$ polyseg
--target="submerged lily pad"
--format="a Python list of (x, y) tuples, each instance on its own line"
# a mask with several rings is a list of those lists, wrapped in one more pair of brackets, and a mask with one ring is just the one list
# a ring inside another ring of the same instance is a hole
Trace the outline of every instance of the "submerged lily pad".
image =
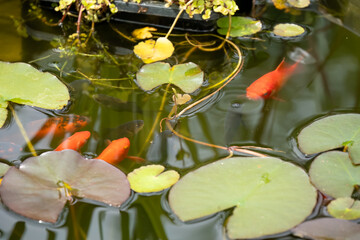
[(2, 201), (8, 208), (17, 213), (26, 217), (47, 222), (55, 223), (67, 200), (69, 200), (74, 197), (86, 198), (106, 203), (115, 206), (119, 206), (130, 196), (130, 188), (125, 174), (118, 169), (103, 161), (94, 159), (85, 159), (78, 152), (71, 150), (66, 150), (58, 152), (48, 152), (36, 157), (32, 157), (27, 159), (20, 165), (19, 169), (15, 167), (11, 167), (4, 176), (0, 189), (0, 193)]
[(328, 212), (335, 218), (351, 220), (355, 219), (360, 218), (360, 201), (356, 200), (356, 201), (353, 199), (349, 197), (345, 198), (339, 198), (332, 201), (331, 202), (327, 207)]
[(201, 86), (203, 82), (204, 74), (200, 67), (194, 63), (191, 62), (183, 64), (179, 64), (172, 67), (167, 63), (157, 62), (158, 63), (148, 64), (143, 66), (136, 75), (138, 84), (146, 91), (152, 90), (154, 88), (163, 84), (170, 83), (175, 85), (179, 88), (186, 93), (190, 93), (195, 91)]
[(274, 27), (273, 32), (275, 34), (279, 36), (286, 37), (293, 37), (298, 36), (304, 33), (305, 32), (304, 28), (300, 26), (295, 24), (286, 23), (284, 24), (278, 24)]
[[(261, 31), (262, 27), (262, 24), (260, 20), (254, 20), (250, 18), (244, 17), (234, 16), (236, 17), (231, 17), (231, 23), (230, 36), (235, 37), (239, 37), (247, 35), (251, 35)], [(217, 26), (219, 27), (217, 30), (219, 34), (226, 35), (229, 27), (229, 19), (228, 17), (224, 17), (217, 20)]]
[(128, 174), (128, 180), (130, 184), (132, 190), (141, 193), (158, 192), (170, 187), (178, 181), (180, 176), (176, 171), (172, 170), (167, 171), (163, 172), (165, 167), (161, 165), (148, 165), (136, 169)]
[(268, 157), (264, 158), (254, 157), (240, 157), (216, 161), (187, 174), (170, 190), (169, 199), (170, 207), (181, 220), (187, 221), (199, 218), (227, 209), (234, 207), (233, 215), (228, 218), (226, 228), (230, 238), (253, 238), (285, 231), (300, 223), (311, 213), (316, 201), (317, 194), (315, 188), (310, 184), (308, 176), (301, 168), (277, 158)]
[(355, 185), (360, 185), (360, 166), (354, 166), (349, 158), (348, 154), (344, 152), (336, 151), (330, 151), (332, 152), (327, 152), (320, 155), (312, 162), (309, 172), (311, 180), (316, 187), (322, 192), (331, 196), (335, 198), (346, 197), (351, 197)]
[(321, 152), (346, 146), (348, 150), (351, 160), (356, 164), (360, 164), (360, 114), (341, 114), (327, 117), (315, 121), (303, 129), (298, 136), (298, 142), (300, 150), (306, 154), (312, 154)]
[(356, 240), (360, 239), (360, 225), (354, 222), (351, 222), (346, 220), (330, 218), (320, 218), (309, 221), (305, 222), (296, 227), (292, 230), (293, 234), (299, 237), (304, 238), (308, 238), (318, 240), (323, 240), (327, 239), (336, 240)]

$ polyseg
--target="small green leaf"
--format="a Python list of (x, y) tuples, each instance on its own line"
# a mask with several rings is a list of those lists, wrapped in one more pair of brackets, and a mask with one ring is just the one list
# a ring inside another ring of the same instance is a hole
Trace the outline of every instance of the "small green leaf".
[(70, 97), (67, 87), (53, 75), (49, 73), (44, 73), (39, 71), (30, 65), (25, 63), (15, 63), (1, 62), (0, 60), (0, 86), (1, 84), (0, 95), (3, 101), (11, 101), (17, 103), (49, 109), (61, 109), (67, 104)]
[(8, 111), (5, 106), (5, 108), (0, 107), (0, 128), (3, 126), (7, 118), (8, 112)]
[(284, 37), (293, 37), (298, 36), (304, 33), (305, 32), (304, 28), (300, 26), (295, 24), (286, 23), (284, 24), (278, 24), (274, 27), (273, 32), (276, 35)]
[(359, 218), (360, 218), (360, 201), (356, 201), (353, 199), (349, 197), (345, 198), (339, 198), (332, 201), (331, 202), (327, 207), (328, 212), (334, 217), (336, 218), (349, 220), (353, 220)]
[(330, 151), (332, 152), (327, 152), (320, 155), (312, 162), (309, 172), (312, 183), (322, 192), (331, 196), (335, 198), (345, 197), (349, 197), (352, 195), (355, 185), (360, 185), (360, 166), (354, 166), (349, 158), (348, 154), (346, 152), (334, 151)]
[(264, 158), (254, 157), (236, 157), (217, 161), (202, 167), (184, 176), (171, 189), (169, 195), (169, 205), (174, 212), (183, 222), (199, 218), (227, 209), (234, 207), (233, 215), (228, 218), (226, 228), (230, 238), (254, 238), (266, 235), (279, 233), (287, 230), (302, 222), (311, 212), (316, 203), (316, 190), (310, 183), (308, 176), (301, 168), (277, 158), (268, 157)]
[[(233, 37), (239, 37), (247, 35), (251, 35), (261, 31), (262, 27), (261, 21), (259, 20), (254, 20), (250, 18), (245, 17), (241, 17), (235, 16), (237, 17), (231, 17), (231, 23), (230, 36)], [(228, 30), (229, 24), (229, 19), (228, 17), (224, 17), (217, 20), (217, 26), (219, 27), (217, 30), (219, 34), (226, 35)]]
[(0, 177), (1, 177), (7, 172), (10, 167), (10, 166), (4, 163), (1, 163), (0, 161)]
[(333, 240), (356, 240), (360, 239), (360, 225), (354, 222), (351, 222), (347, 220), (330, 218), (319, 218), (309, 221), (307, 221), (294, 228), (292, 231), (294, 235), (302, 238), (318, 240), (326, 240), (324, 239)]
[(65, 150), (57, 152), (47, 152), (37, 157), (32, 157), (27, 159), (21, 164), (19, 168), (11, 167), (6, 173), (3, 178), (0, 189), (0, 193), (2, 201), (8, 208), (17, 213), (26, 217), (47, 222), (55, 223), (66, 202), (74, 197), (86, 198), (116, 206), (120, 206), (130, 195), (130, 189), (129, 184), (124, 173), (104, 161), (93, 159), (85, 159), (78, 152), (71, 150)]
[(131, 189), (137, 192), (141, 193), (158, 192), (170, 187), (178, 181), (180, 176), (176, 171), (172, 170), (167, 171), (163, 172), (165, 168), (161, 165), (149, 165), (138, 168), (128, 174), (128, 180), (130, 184)]
[(337, 115), (329, 116), (315, 121), (303, 129), (301, 131), (297, 138), (300, 150), (306, 154), (312, 154), (329, 150), (343, 147), (344, 143), (348, 148), (349, 155), (354, 164), (360, 164), (360, 114), (339, 114)]
[(192, 63), (188, 63), (176, 65), (171, 68), (169, 64), (161, 62), (158, 62), (150, 64), (144, 65), (137, 74), (137, 81), (140, 87), (146, 91), (152, 90), (154, 88), (163, 84), (170, 83), (175, 85), (179, 88), (186, 93), (190, 93), (195, 91), (201, 86), (203, 82), (204, 74), (201, 70), (196, 64)]

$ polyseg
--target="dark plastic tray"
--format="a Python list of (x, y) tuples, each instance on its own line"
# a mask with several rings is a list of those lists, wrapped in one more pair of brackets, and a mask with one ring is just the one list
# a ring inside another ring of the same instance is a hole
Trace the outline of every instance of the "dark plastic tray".
[[(140, 4), (133, 2), (125, 2), (121, 0), (115, 0), (114, 2), (119, 11), (114, 16), (113, 14), (112, 20), (121, 21), (139, 24), (144, 24), (159, 27), (169, 28), (176, 17), (180, 10), (178, 6), (174, 4), (169, 7), (165, 7), (165, 3), (161, 1), (147, 0), (143, 0)], [(205, 32), (213, 31), (215, 29), (216, 21), (221, 15), (217, 13), (212, 13), (209, 19), (203, 20), (201, 14), (196, 14), (191, 19), (185, 11), (181, 15), (176, 25), (176, 29), (192, 31)], [(40, 0), (41, 3), (49, 8), (53, 3), (58, 3), (58, 0)]]

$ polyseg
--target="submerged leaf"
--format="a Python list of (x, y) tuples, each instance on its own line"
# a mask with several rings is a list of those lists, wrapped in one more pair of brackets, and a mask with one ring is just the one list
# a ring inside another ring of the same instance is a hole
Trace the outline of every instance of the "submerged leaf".
[(0, 189), (0, 193), (2, 201), (8, 208), (17, 213), (29, 218), (55, 223), (67, 200), (71, 200), (72, 197), (86, 198), (102, 202), (119, 207), (130, 195), (130, 187), (125, 175), (118, 169), (103, 161), (92, 159), (85, 159), (78, 153), (72, 150), (65, 150), (58, 152), (48, 152), (36, 157), (32, 157), (27, 159), (20, 165), (19, 169), (15, 167), (11, 167), (4, 176)]
[(349, 158), (348, 154), (344, 152), (336, 151), (330, 151), (332, 152), (327, 152), (320, 155), (312, 162), (309, 172), (312, 183), (322, 192), (335, 198), (344, 197), (351, 197), (355, 185), (360, 185), (360, 166), (354, 166)]
[(151, 31), (157, 31), (157, 29), (153, 27), (143, 27), (145, 28), (136, 29), (132, 32), (132, 36), (137, 39), (144, 39), (151, 38), (154, 36), (151, 33)]
[(285, 231), (302, 222), (311, 212), (316, 203), (316, 190), (310, 183), (307, 174), (300, 168), (294, 165), (276, 158), (268, 157), (264, 158), (254, 157), (237, 157), (214, 162), (187, 174), (176, 184), (171, 189), (169, 195), (169, 203), (171, 208), (178, 217), (184, 221), (192, 220), (234, 207), (233, 215), (228, 218), (226, 228), (230, 238), (253, 238)]
[[(236, 16), (238, 17), (232, 17), (231, 20), (231, 25), (230, 36), (235, 37), (240, 37), (242, 36), (254, 34), (262, 30), (262, 25), (260, 20), (254, 20), (250, 18), (242, 17)], [(224, 17), (217, 20), (218, 31), (219, 34), (226, 35), (228, 30), (229, 25), (229, 21), (228, 17)]]
[(304, 8), (309, 6), (310, 4), (310, 0), (287, 0), (288, 3), (294, 7), (300, 8)]
[(357, 201), (349, 197), (345, 197), (347, 198), (339, 198), (332, 201), (331, 202), (327, 207), (328, 212), (334, 217), (336, 218), (350, 220), (360, 218), (360, 201), (356, 200)]
[(161, 165), (148, 165), (136, 169), (130, 173), (129, 173), (127, 178), (130, 183), (131, 189), (137, 192), (141, 193), (158, 192), (170, 187), (178, 181), (180, 176), (176, 171), (172, 170), (167, 171), (163, 172), (165, 168)]
[(304, 33), (305, 32), (304, 28), (300, 26), (295, 24), (286, 23), (284, 24), (278, 24), (274, 27), (273, 32), (275, 34), (279, 36), (286, 37), (293, 37), (298, 36)]
[(299, 237), (304, 238), (308, 238), (316, 240), (323, 240), (327, 239), (336, 240), (356, 240), (360, 239), (360, 225), (354, 222), (351, 222), (346, 220), (330, 218), (319, 218), (309, 221), (305, 222), (296, 227), (292, 230), (293, 234)]
[(163, 60), (170, 57), (173, 53), (174, 52), (174, 48), (172, 42), (168, 40), (168, 39), (164, 37), (159, 37), (156, 41), (152, 40), (148, 40), (144, 42), (141, 42), (134, 47), (134, 53), (143, 60), (144, 63), (150, 63)]
[(191, 96), (188, 94), (177, 94), (177, 93), (173, 95), (173, 101), (175, 101), (177, 105), (182, 105), (186, 103), (191, 100)]
[(53, 75), (49, 73), (44, 73), (39, 71), (30, 65), (25, 63), (9, 63), (0, 61), (0, 86), (1, 84), (0, 95), (3, 101), (11, 101), (17, 103), (49, 109), (60, 109), (65, 106), (70, 98), (67, 87)]
[(172, 67), (167, 63), (159, 62), (156, 63), (145, 65), (141, 68), (137, 74), (137, 81), (141, 88), (142, 88), (146, 91), (152, 90), (154, 88), (163, 84), (170, 83), (175, 85), (179, 88), (186, 93), (190, 93), (195, 91), (201, 86), (203, 82), (204, 74), (201, 70), (199, 66), (191, 62), (183, 64), (179, 64)]
[(287, 0), (272, 0), (273, 3), (276, 8), (280, 10), (285, 9), (287, 8), (286, 4)]
[(301, 131), (297, 138), (300, 150), (306, 154), (312, 154), (342, 147), (347, 144), (348, 151), (351, 159), (355, 164), (360, 164), (360, 114), (337, 114), (339, 115), (329, 116), (315, 121), (303, 129)]

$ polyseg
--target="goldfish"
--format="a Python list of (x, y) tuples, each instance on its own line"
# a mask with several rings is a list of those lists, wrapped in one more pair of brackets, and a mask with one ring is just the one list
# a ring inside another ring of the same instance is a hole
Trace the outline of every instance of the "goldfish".
[(258, 79), (253, 82), (246, 90), (246, 97), (251, 100), (258, 100), (262, 98), (266, 98), (270, 97), (273, 93), (281, 88), (284, 84), (290, 75), (292, 75), (296, 69), (298, 65), (299, 61), (294, 64), (289, 66), (285, 66), (285, 59), (283, 59), (276, 69), (264, 75)]
[(113, 140), (102, 152), (97, 158), (105, 161), (111, 164), (116, 164), (120, 162), (127, 156), (130, 146), (130, 142), (128, 138), (124, 137), (116, 140)]
[[(35, 140), (41, 139), (47, 135), (51, 134), (55, 137), (63, 136), (66, 132), (72, 133), (86, 126), (89, 120), (87, 117), (83, 116), (76, 115), (70, 114), (71, 115), (56, 117), (52, 117), (46, 120), (45, 124), (43, 119), (38, 120), (28, 123), (25, 128), (29, 133), (33, 129), (39, 129), (32, 137)], [(39, 126), (41, 126), (40, 130)]]
[(65, 149), (71, 149), (77, 151), (81, 150), (80, 149), (86, 142), (90, 136), (90, 132), (88, 131), (80, 131), (82, 132), (77, 132), (75, 133), (60, 144), (54, 151), (61, 151)]

